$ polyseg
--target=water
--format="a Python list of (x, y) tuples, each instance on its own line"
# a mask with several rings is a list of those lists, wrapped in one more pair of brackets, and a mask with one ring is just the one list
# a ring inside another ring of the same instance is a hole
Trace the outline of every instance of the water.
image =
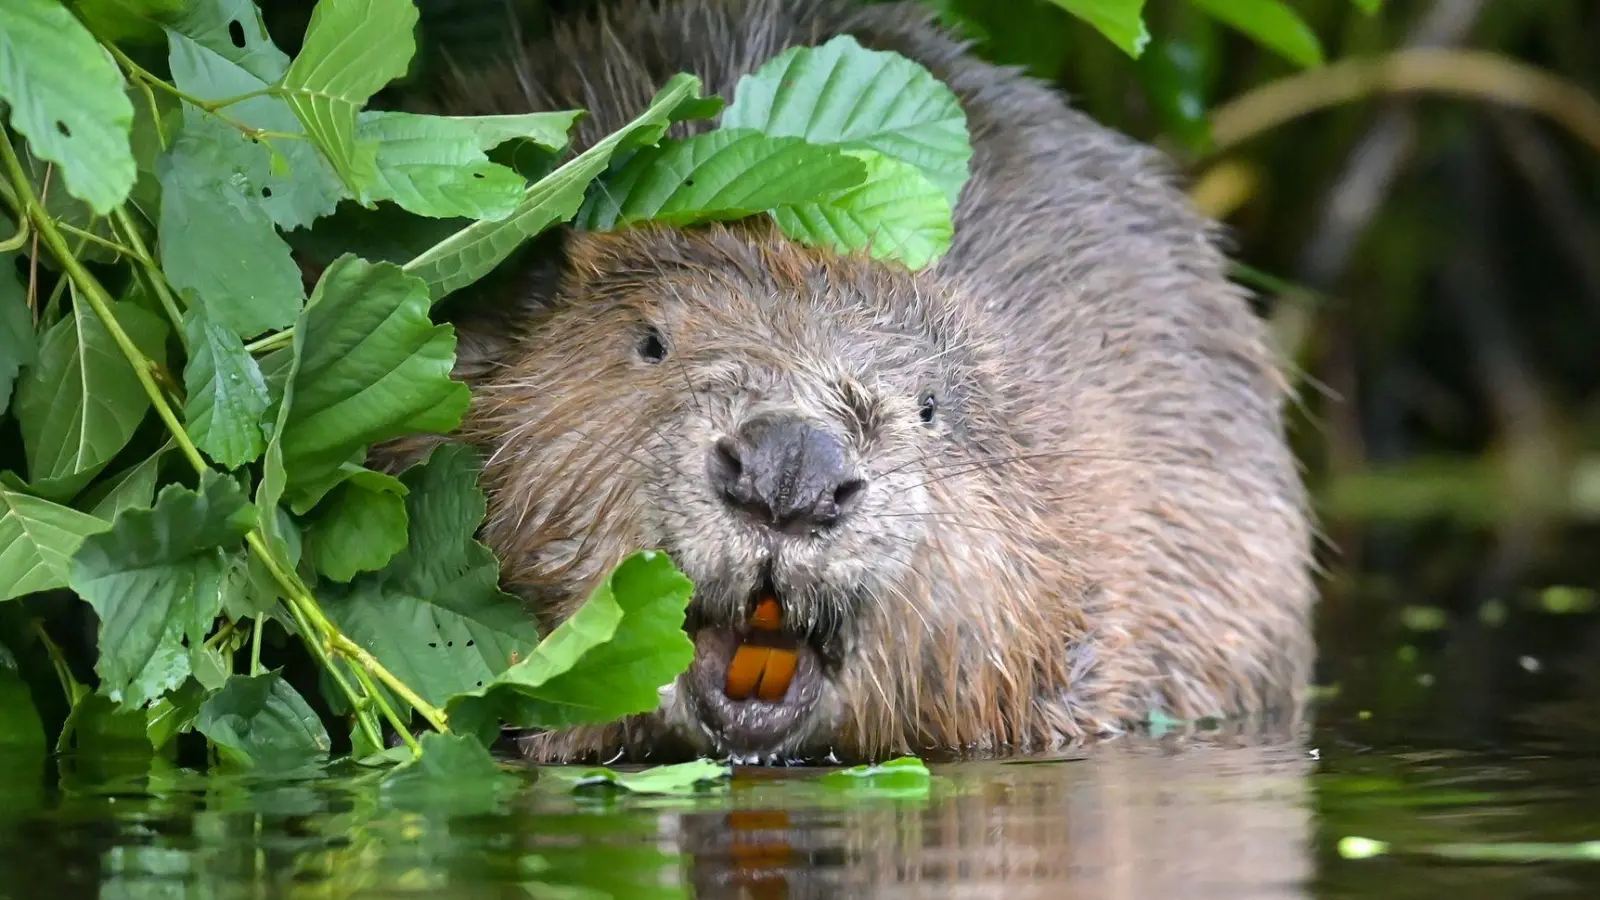
[[(1531, 656), (1526, 630), (1500, 633), (1492, 655), (1452, 655), (1462, 635), (1397, 644), (1385, 633), (1363, 650), (1344, 645), (1331, 674), (1342, 689), (1316, 711), (1315, 724), (1276, 734), (1242, 732), (1154, 736), (1115, 742), (1060, 760), (973, 761), (931, 765), (936, 777), (924, 793), (892, 794), (826, 789), (808, 771), (740, 770), (724, 792), (706, 799), (578, 795), (534, 780), (500, 801), (467, 794), (427, 801), (382, 793), (362, 769), (310, 780), (246, 783), (99, 760), (64, 760), (60, 780), (0, 765), (0, 898), (282, 897), (809, 897), (1358, 898), (1600, 897), (1600, 862), (1451, 860), (1432, 852), (1439, 844), (1484, 849), (1537, 840), (1567, 848), (1600, 835), (1599, 702), (1581, 675), (1594, 652), (1573, 652), (1569, 661)], [(1339, 841), (1352, 835), (1390, 842), (1390, 853), (1362, 860), (1342, 858)], [(1468, 692), (1489, 682), (1488, 702)], [(1573, 633), (1565, 620), (1544, 630)]]

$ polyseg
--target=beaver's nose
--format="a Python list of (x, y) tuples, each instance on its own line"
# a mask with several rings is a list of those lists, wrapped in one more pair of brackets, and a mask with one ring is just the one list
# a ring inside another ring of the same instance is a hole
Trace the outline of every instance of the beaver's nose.
[(747, 420), (734, 434), (719, 439), (712, 448), (708, 465), (712, 483), (725, 502), (771, 528), (784, 531), (807, 531), (835, 524), (855, 504), (866, 484), (854, 474), (844, 443), (828, 431), (791, 415), (764, 415)]

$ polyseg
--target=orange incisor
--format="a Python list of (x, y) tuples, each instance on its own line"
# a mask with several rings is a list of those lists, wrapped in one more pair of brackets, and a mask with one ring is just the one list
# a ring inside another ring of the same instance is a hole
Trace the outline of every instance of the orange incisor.
[[(725, 693), (734, 701), (743, 701), (753, 693), (764, 702), (775, 703), (783, 698), (793, 677), (797, 662), (796, 653), (792, 650), (744, 642), (737, 649), (730, 663), (725, 684)], [(766, 596), (759, 601), (749, 620), (750, 627), (755, 631), (771, 633), (777, 632), (781, 628), (782, 610), (776, 597)]]

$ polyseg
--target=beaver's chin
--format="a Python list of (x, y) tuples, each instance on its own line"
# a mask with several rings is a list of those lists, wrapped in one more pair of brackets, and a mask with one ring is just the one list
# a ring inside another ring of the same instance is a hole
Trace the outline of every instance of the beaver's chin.
[(720, 751), (749, 762), (792, 757), (805, 737), (826, 683), (819, 656), (806, 640), (784, 641), (796, 653), (796, 668), (783, 697), (772, 703), (753, 694), (742, 701), (729, 697), (725, 689), (729, 666), (745, 635), (735, 628), (708, 626), (694, 631), (695, 657), (684, 681), (697, 722)]

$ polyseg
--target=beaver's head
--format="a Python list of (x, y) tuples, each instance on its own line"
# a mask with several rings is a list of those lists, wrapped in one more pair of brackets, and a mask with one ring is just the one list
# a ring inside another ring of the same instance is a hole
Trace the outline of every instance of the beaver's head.
[[(1059, 653), (1062, 631), (1036, 598), (1019, 596), (1047, 564), (1023, 536), (1039, 530), (1035, 512), (1053, 500), (1018, 487), (1020, 456), (1013, 423), (1028, 414), (967, 298), (897, 267), (803, 250), (760, 226), (679, 231), (654, 229), (573, 238), (559, 290), (478, 380), (468, 433), (485, 449), (490, 511), (485, 536), (503, 560), (506, 584), (536, 602), (551, 625), (568, 615), (623, 556), (639, 548), (665, 549), (696, 586), (685, 625), (697, 647), (693, 666), (665, 693), (660, 711), (621, 725), (541, 736), (529, 748), (544, 758), (608, 757), (620, 750), (730, 754), (745, 758), (851, 757), (917, 745), (993, 739), (1027, 716), (1034, 682)], [(780, 700), (732, 699), (723, 691), (731, 658), (749, 634), (747, 620), (759, 596), (775, 595), (784, 613), (776, 642), (797, 652), (796, 673)]]

